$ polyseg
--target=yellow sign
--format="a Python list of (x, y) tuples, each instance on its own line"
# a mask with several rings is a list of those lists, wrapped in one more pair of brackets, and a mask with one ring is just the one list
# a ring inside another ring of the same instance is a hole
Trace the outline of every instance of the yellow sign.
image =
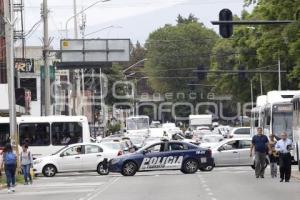
[(68, 41), (63, 41), (63, 47), (68, 47), (69, 43), (68, 45)]

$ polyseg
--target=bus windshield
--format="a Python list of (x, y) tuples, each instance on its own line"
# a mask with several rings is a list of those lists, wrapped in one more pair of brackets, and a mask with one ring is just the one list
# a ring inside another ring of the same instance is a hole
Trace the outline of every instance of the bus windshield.
[(273, 124), (272, 133), (279, 137), (282, 132), (286, 132), (288, 134), (288, 138), (292, 139), (292, 112), (280, 112), (278, 113), (273, 113), (273, 120), (272, 118)]
[(149, 119), (147, 118), (129, 118), (131, 119), (127, 119), (127, 130), (133, 130), (148, 129), (149, 127)]

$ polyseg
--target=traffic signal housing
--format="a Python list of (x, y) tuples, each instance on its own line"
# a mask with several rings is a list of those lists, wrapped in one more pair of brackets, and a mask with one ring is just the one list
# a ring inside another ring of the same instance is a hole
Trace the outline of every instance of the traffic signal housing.
[[(233, 25), (231, 24), (220, 24), (219, 27), (219, 31), (220, 35), (224, 38), (230, 38), (232, 36), (233, 32)], [(232, 21), (233, 19), (231, 10), (227, 9), (222, 9), (219, 14), (219, 21)]]

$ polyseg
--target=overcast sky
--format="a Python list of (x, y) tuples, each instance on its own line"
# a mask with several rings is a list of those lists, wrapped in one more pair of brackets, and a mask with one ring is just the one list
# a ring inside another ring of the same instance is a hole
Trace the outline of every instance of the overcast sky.
[[(243, 0), (111, 0), (111, 1), (97, 4), (85, 12), (86, 16), (86, 26), (85, 35), (109, 26), (115, 26), (87, 36), (87, 38), (130, 38), (134, 43), (138, 40), (143, 44), (150, 33), (166, 24), (174, 24), (178, 14), (185, 16), (192, 13), (202, 22), (208, 27), (217, 30), (218, 28), (211, 25), (210, 20), (217, 20), (219, 11), (223, 8), (227, 8), (231, 9), (233, 13), (239, 15), (243, 9)], [(65, 27), (67, 19), (73, 16), (73, 0), (48, 0), (49, 12), (49, 36), (54, 38), (51, 45), (58, 49), (59, 43), (59, 39), (66, 38), (66, 34)], [(40, 9), (42, 0), (25, 0), (25, 26), (27, 32), (40, 18)], [(34, 33), (29, 35), (30, 36), (27, 40), (27, 45), (41, 45), (42, 31), (42, 22)], [(77, 0), (77, 12), (98, 1), (99, 0)], [(68, 24), (68, 38), (74, 38), (73, 25), (72, 19)], [(78, 18), (78, 24), (80, 25), (81, 19), (81, 14)], [(79, 36), (81, 37), (80, 31)]]

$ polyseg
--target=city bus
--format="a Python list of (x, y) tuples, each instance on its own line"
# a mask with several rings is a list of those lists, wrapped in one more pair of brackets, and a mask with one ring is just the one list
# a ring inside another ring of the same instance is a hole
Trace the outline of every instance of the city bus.
[(126, 121), (126, 133), (124, 133), (128, 136), (137, 135), (147, 137), (149, 136), (150, 132), (149, 117), (144, 115), (140, 115), (138, 116), (132, 116), (127, 118)]
[(294, 155), (294, 159), (298, 164), (299, 170), (300, 172), (300, 95), (296, 95), (292, 100), (293, 106), (293, 143), (294, 151), (293, 149)]
[[(72, 144), (80, 142), (90, 142), (90, 134), (88, 122), (87, 118), (84, 116), (49, 116), (37, 117), (26, 116), (22, 117), (17, 117), (17, 131), (19, 142), (19, 148), (25, 143), (29, 145), (32, 154), (34, 158), (49, 155), (57, 151), (61, 148), (66, 145)], [(10, 142), (10, 136), (9, 117), (0, 117), (0, 147), (2, 147), (6, 144)]]
[(258, 96), (256, 102), (256, 107), (254, 107), (251, 111), (251, 119), (250, 123), (251, 127), (250, 131), (250, 135), (253, 136), (256, 134), (256, 131), (258, 127), (263, 127), (264, 111), (265, 106), (267, 102), (267, 96), (265, 95), (260, 95), (262, 96)]
[(292, 123), (293, 119), (293, 105), (291, 101), (295, 95), (300, 95), (300, 91), (292, 91), (286, 90), (288, 91), (271, 91), (267, 93), (267, 103), (265, 106), (264, 110), (263, 129), (265, 134), (268, 135), (272, 133), (273, 134), (278, 138), (282, 132), (286, 132), (288, 136), (288, 138), (293, 139)]

